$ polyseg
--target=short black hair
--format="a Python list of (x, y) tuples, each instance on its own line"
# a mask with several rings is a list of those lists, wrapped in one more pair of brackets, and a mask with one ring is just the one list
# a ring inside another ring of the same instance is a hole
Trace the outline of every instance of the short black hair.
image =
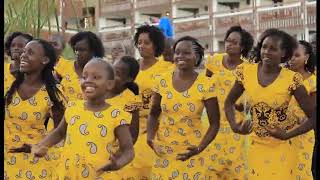
[(69, 43), (73, 50), (75, 50), (75, 47), (76, 43), (80, 41), (85, 39), (88, 41), (89, 47), (93, 53), (93, 56), (96, 57), (100, 57), (100, 58), (104, 57), (105, 51), (101, 40), (95, 33), (88, 31), (82, 31), (84, 32), (79, 32), (73, 36), (71, 38), (69, 42)]
[(6, 40), (4, 45), (5, 49), (5, 51), (7, 54), (7, 55), (11, 57), (11, 52), (10, 50), (11, 44), (14, 38), (19, 37), (17, 36), (21, 36), (28, 40), (29, 43), (32, 39), (33, 41), (33, 36), (30, 35), (26, 33), (18, 32), (14, 32), (8, 36)]
[(65, 47), (65, 42), (64, 37), (60, 34), (54, 34), (50, 36), (53, 37), (51, 38), (55, 37), (61, 42), (63, 50)]
[(87, 64), (91, 62), (91, 63), (94, 62), (99, 62), (105, 65), (105, 70), (107, 74), (108, 80), (114, 80), (115, 76), (115, 74), (113, 68), (111, 64), (105, 60), (99, 57), (93, 57)]
[(182, 41), (190, 41), (194, 47), (193, 46), (193, 50), (194, 50), (196, 54), (198, 59), (197, 60), (196, 67), (198, 67), (201, 63), (202, 60), (204, 56), (204, 49), (201, 44), (200, 44), (196, 38), (189, 36), (184, 36), (177, 40), (173, 46), (173, 51), (175, 52), (177, 44)]
[(309, 57), (306, 64), (305, 65), (305, 69), (311, 73), (314, 73), (315, 69), (316, 61), (316, 57), (314, 52), (313, 49), (312, 45), (308, 42), (303, 40), (300, 40), (298, 43), (302, 45), (303, 47), (304, 45), (305, 53), (309, 55)]
[(258, 42), (256, 48), (253, 50), (255, 51), (254, 53), (256, 62), (260, 62), (261, 60), (261, 54), (260, 54), (263, 42), (267, 37), (272, 37), (279, 38), (280, 42), (281, 40), (280, 48), (283, 50), (285, 50), (285, 54), (283, 58), (281, 59), (281, 63), (285, 63), (289, 61), (293, 55), (294, 51), (297, 47), (298, 44), (295, 38), (292, 37), (292, 36), (285, 32), (281, 30), (277, 29), (270, 29), (272, 30), (267, 30), (261, 34), (263, 34), (263, 36), (259, 38), (260, 40), (260, 42)]
[(160, 29), (154, 26), (147, 25), (143, 25), (139, 27), (138, 26), (137, 31), (134, 36), (134, 44), (137, 48), (138, 42), (138, 40), (141, 33), (148, 33), (149, 35), (150, 40), (152, 41), (153, 45), (155, 48), (154, 52), (155, 56), (155, 57), (159, 57), (162, 53), (164, 49), (165, 37)]
[(242, 56), (247, 57), (249, 52), (251, 49), (253, 45), (254, 40), (251, 34), (244, 29), (240, 26), (232, 26), (227, 31), (224, 40), (225, 42), (227, 38), (228, 38), (230, 34), (234, 32), (238, 32), (240, 35), (241, 36), (240, 45), (242, 49), (240, 53), (241, 53)]

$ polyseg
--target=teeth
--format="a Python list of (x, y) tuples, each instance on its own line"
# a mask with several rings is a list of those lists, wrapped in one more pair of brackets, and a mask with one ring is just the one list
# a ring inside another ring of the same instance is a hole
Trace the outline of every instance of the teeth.
[(85, 91), (87, 92), (91, 92), (95, 90), (95, 88), (93, 87), (86, 87)]

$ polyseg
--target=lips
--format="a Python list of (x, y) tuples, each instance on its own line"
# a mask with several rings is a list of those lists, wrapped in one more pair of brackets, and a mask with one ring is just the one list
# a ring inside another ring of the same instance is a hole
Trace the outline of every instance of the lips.
[(95, 91), (95, 87), (90, 86), (86, 86), (84, 91), (86, 92), (84, 93), (93, 93)]

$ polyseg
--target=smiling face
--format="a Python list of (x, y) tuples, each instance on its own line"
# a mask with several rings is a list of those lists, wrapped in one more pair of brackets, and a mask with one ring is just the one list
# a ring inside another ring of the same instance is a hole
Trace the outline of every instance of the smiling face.
[(301, 69), (304, 69), (305, 65), (305, 62), (308, 60), (309, 56), (306, 52), (305, 47), (303, 45), (299, 44), (297, 49), (295, 49), (294, 53), (290, 61), (289, 62), (289, 69), (293, 71), (297, 71)]
[(11, 59), (15, 61), (20, 61), (20, 57), (23, 52), (24, 47), (25, 47), (28, 42), (28, 40), (22, 36), (18, 36), (14, 38), (11, 43), (10, 47), (11, 55)]
[(129, 68), (128, 65), (121, 60), (117, 61), (113, 64), (113, 67), (115, 75), (115, 82), (116, 86), (122, 87), (120, 86), (122, 86), (128, 82), (132, 81), (132, 78), (130, 78), (128, 72), (129, 72)]
[(260, 53), (263, 64), (270, 66), (277, 66), (281, 63), (281, 59), (285, 54), (285, 53), (281, 48), (281, 40), (277, 38), (268, 36), (270, 37), (265, 38), (262, 44), (261, 51)]
[(105, 94), (113, 88), (114, 84), (114, 80), (110, 80), (109, 74), (106, 62), (96, 61), (98, 60), (94, 60), (87, 63), (84, 68), (83, 71), (80, 83), (81, 83), (81, 88), (83, 92), (85, 97), (89, 100), (99, 99), (100, 98), (104, 98)]
[(20, 71), (28, 74), (29, 73), (38, 72), (43, 70), (46, 64), (48, 64), (50, 60), (49, 59), (49, 58), (45, 56), (44, 50), (42, 46), (39, 42), (35, 41), (30, 41), (25, 47), (21, 56), (20, 69)]
[(79, 41), (75, 44), (74, 49), (75, 53), (75, 57), (80, 66), (84, 67), (93, 56), (94, 54), (92, 50), (90, 49), (88, 41), (85, 39)]
[(193, 68), (195, 67), (197, 57), (194, 50), (193, 51), (193, 46), (191, 41), (180, 41), (176, 46), (174, 53), (174, 61), (177, 67), (182, 70)]
[(142, 58), (143, 56), (143, 58), (150, 57), (154, 57), (155, 55), (154, 50), (155, 52), (155, 48), (154, 45), (149, 37), (149, 34), (147, 33), (141, 33), (139, 36), (137, 45), (139, 52)]
[(225, 44), (225, 49), (226, 53), (230, 54), (231, 55), (237, 55), (241, 54), (241, 47), (240, 45), (241, 41), (241, 37), (240, 33), (236, 32), (232, 32), (232, 34), (231, 32), (227, 38), (226, 37)]

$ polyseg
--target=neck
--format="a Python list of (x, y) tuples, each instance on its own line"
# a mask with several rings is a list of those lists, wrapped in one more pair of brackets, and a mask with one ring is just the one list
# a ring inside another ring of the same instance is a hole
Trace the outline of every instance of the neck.
[(11, 72), (14, 72), (19, 70), (20, 68), (20, 60), (13, 60), (13, 62), (10, 67)]
[(272, 65), (274, 66), (269, 66), (262, 63), (261, 62), (262, 66), (262, 71), (265, 73), (278, 73), (281, 69), (282, 68), (278, 65), (279, 66), (276, 66)]
[(148, 67), (152, 65), (157, 61), (155, 57), (143, 57), (141, 61), (141, 63)]
[(177, 69), (177, 76), (181, 79), (189, 79), (193, 77), (196, 73), (194, 70), (195, 69), (186, 69), (180, 70), (182, 69)]
[(109, 99), (119, 95), (120, 94), (127, 88), (123, 86), (122, 86), (118, 88), (116, 88), (111, 92), (108, 94), (107, 95), (108, 100)]
[(239, 54), (228, 54), (228, 60), (230, 64), (232, 64), (237, 65), (242, 63), (243, 61), (240, 59), (241, 55)]
[(303, 68), (299, 69), (296, 71), (302, 75), (304, 80), (311, 76), (311, 73), (310, 73)]
[(88, 99), (86, 102), (87, 108), (90, 109), (95, 109), (104, 107), (107, 103), (106, 104), (105, 99), (101, 98), (97, 98), (95, 99)]
[(25, 72), (24, 77), (24, 82), (27, 84), (33, 85), (38, 84), (42, 82), (42, 78), (41, 71), (37, 72), (35, 72), (30, 74), (26, 74)]

